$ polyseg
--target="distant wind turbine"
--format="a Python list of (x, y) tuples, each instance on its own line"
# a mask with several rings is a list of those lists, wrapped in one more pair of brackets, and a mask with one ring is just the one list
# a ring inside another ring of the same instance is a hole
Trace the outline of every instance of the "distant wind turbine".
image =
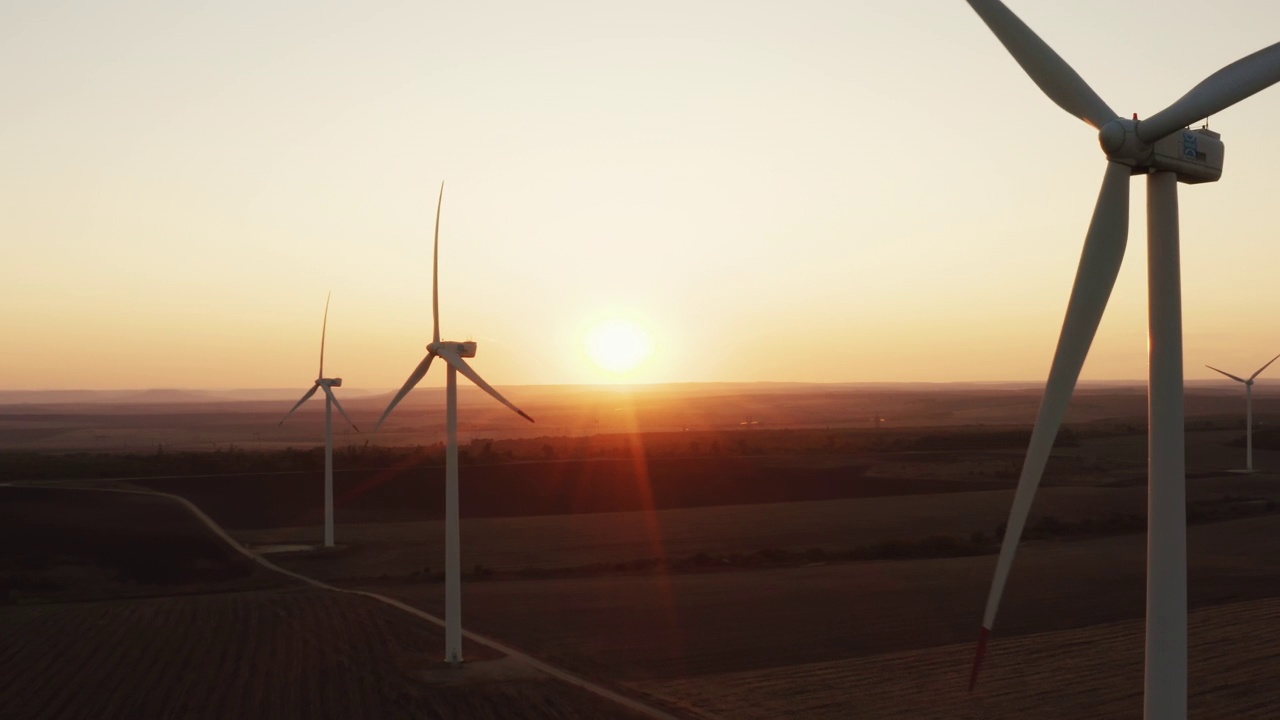
[(433, 320), (433, 340), (426, 348), (428, 352), (392, 400), (375, 427), (375, 433), (396, 406), (425, 376), (434, 358), (438, 356), (448, 364), (446, 380), (446, 416), (447, 420), (446, 463), (446, 496), (445, 621), (446, 661), (456, 666), (462, 662), (460, 548), (458, 488), (458, 437), (456, 372), (462, 374), (501, 403), (531, 422), (532, 418), (507, 400), (475, 372), (463, 359), (475, 357), (477, 345), (474, 341), (441, 341), (438, 294), (438, 267), (439, 227), (443, 189), (442, 182), (438, 202), (434, 237), (432, 298)]
[(326, 398), (325, 407), (325, 476), (324, 493), (325, 505), (324, 528), (324, 547), (334, 547), (333, 471), (333, 444), (332, 407), (336, 406), (344, 418), (358, 431), (358, 428), (342, 407), (332, 391), (333, 387), (342, 387), (342, 378), (325, 378), (323, 369), (325, 342), (327, 331), (327, 317), (331, 295), (327, 296), (323, 323), (318, 376), (313, 385), (292, 408), (278, 424), (281, 425), (300, 407), (319, 390), (323, 390)]
[(1253, 468), (1252, 435), (1252, 387), (1256, 378), (1271, 364), (1280, 356), (1277, 355), (1253, 374), (1247, 380), (1208, 365), (1206, 367), (1239, 382), (1244, 384), (1246, 397), (1246, 470), (1251, 472)]
[[(1036, 85), (1059, 107), (1095, 128), (1107, 164), (1039, 410), (1018, 484), (987, 602), (970, 682), (973, 687), (1017, 546), (1054, 441), (1121, 266), (1128, 236), (1131, 176), (1145, 176), (1147, 187), (1147, 262), (1149, 313), (1149, 424), (1147, 581), (1144, 716), (1148, 720), (1180, 720), (1187, 715), (1187, 582), (1185, 442), (1178, 183), (1215, 182), (1221, 177), (1224, 148), (1219, 135), (1204, 128), (1193, 130), (1188, 126), (1280, 82), (1280, 42), (1219, 69), (1163, 110), (1145, 119), (1121, 117), (1051, 48), (999, 0), (968, 0), (969, 4)], [(1111, 68), (1129, 67), (1131, 60), (1124, 49), (1107, 55)], [(1009, 198), (998, 199), (1007, 209)]]

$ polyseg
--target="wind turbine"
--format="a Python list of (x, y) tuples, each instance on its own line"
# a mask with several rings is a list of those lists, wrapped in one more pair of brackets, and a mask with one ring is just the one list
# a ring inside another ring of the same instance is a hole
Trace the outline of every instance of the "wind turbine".
[(446, 496), (445, 621), (446, 661), (456, 666), (462, 662), (460, 548), (458, 496), (457, 373), (462, 374), (501, 403), (531, 422), (532, 418), (506, 399), (476, 373), (463, 359), (475, 357), (477, 345), (474, 341), (441, 341), (438, 294), (438, 268), (439, 226), (443, 189), (442, 182), (438, 200), (433, 257), (433, 285), (432, 290), (433, 340), (426, 348), (428, 352), (391, 401), (375, 428), (375, 433), (396, 406), (425, 376), (434, 358), (438, 356), (447, 363), (446, 388)]
[(969, 687), (976, 681), (985, 648), (1015, 552), (1049, 454), (1120, 267), (1127, 238), (1130, 175), (1147, 175), (1149, 318), (1149, 459), (1147, 611), (1144, 710), (1146, 719), (1185, 718), (1187, 697), (1185, 451), (1177, 183), (1213, 182), (1221, 176), (1224, 146), (1215, 132), (1188, 129), (1189, 124), (1226, 108), (1280, 81), (1280, 42), (1227, 66), (1205, 79), (1168, 107), (1145, 120), (1120, 118), (1059, 55), (998, 0), (967, 0), (970, 5), (1030, 77), (1058, 106), (1097, 129), (1099, 140), (1108, 162), (1089, 229), (1042, 401), (1020, 477), (986, 607)]
[(278, 424), (281, 425), (300, 407), (319, 390), (323, 390), (325, 395), (325, 478), (324, 491), (325, 505), (324, 528), (324, 547), (334, 547), (333, 475), (333, 444), (332, 407), (336, 406), (344, 418), (358, 431), (358, 428), (346, 413), (333, 393), (332, 388), (342, 386), (342, 378), (326, 378), (323, 371), (325, 340), (327, 329), (327, 317), (331, 295), (327, 296), (323, 323), (318, 376), (313, 385), (292, 408)]
[(1252, 374), (1247, 380), (1208, 365), (1206, 367), (1245, 385), (1246, 401), (1246, 470), (1251, 472), (1253, 468), (1252, 437), (1252, 387), (1256, 378), (1262, 372), (1280, 356), (1278, 355)]

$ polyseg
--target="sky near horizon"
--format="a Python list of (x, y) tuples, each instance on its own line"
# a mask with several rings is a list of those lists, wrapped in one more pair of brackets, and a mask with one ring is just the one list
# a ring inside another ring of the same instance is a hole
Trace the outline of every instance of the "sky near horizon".
[[(5, 3), (0, 8), (0, 230), (5, 258), (0, 265), (0, 389), (305, 386), (314, 376), (324, 295), (333, 290), (326, 372), (364, 389), (398, 387), (417, 363), (431, 334), (431, 235), (438, 183), (446, 182), (441, 230), (441, 317), (445, 338), (479, 341), (474, 367), (494, 385), (609, 382), (768, 381), (832, 382), (1042, 380), (1046, 374), (1105, 163), (1093, 130), (1044, 98), (965, 2), (764, 2), (318, 3), (285, 0), (269, 3)], [(1210, 119), (1226, 145), (1225, 173), (1219, 183), (1180, 187), (1186, 378), (1209, 379), (1204, 363), (1247, 375), (1280, 350), (1280, 334), (1270, 322), (1280, 304), (1280, 227), (1272, 169), (1280, 160), (1280, 87), (1272, 87)], [(1224, 65), (1280, 39), (1280, 6), (1267, 0), (1225, 0), (1221, 3), (1009, 0), (1008, 4), (1076, 69), (1118, 113), (1150, 116)], [(1146, 373), (1145, 186), (1134, 179), (1128, 256), (1082, 376), (1086, 380), (1144, 378)], [(622, 317), (647, 329), (654, 355), (632, 374), (614, 375), (591, 361), (585, 350), (590, 329)]]

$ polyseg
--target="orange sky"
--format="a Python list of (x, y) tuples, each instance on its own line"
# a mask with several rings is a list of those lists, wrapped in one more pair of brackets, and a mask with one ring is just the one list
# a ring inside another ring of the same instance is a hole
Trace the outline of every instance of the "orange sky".
[[(73, 9), (31, 4), (0, 7), (1, 189), (1, 388), (282, 387), (312, 379), (325, 292), (333, 290), (328, 367), (353, 387), (386, 388), (402, 383), (430, 337), (430, 237), (436, 187), (447, 180), (442, 231), (442, 317), (446, 336), (480, 341), (475, 366), (495, 384), (752, 380), (855, 381), (1030, 380), (1045, 376), (1103, 167), (1094, 133), (1043, 97), (964, 2), (815, 2), (799, 7), (723, 1), (632, 6), (579, 2), (456, 5), (283, 3), (203, 7), (140, 1)], [(1273, 88), (1211, 119), (1227, 146), (1226, 173), (1219, 184), (1181, 188), (1187, 378), (1209, 378), (1205, 363), (1249, 373), (1280, 349), (1270, 318), (1280, 302), (1272, 168), (1280, 159), (1280, 89)], [(1119, 111), (1151, 115), (1217, 68), (1276, 40), (1280, 9), (1268, 1), (1203, 3), (1010, 0), (1010, 4)], [(1145, 197), (1136, 182), (1129, 255), (1083, 378), (1142, 378), (1145, 374)], [(600, 370), (583, 351), (589, 328), (622, 315), (650, 329), (655, 355), (623, 378)]]

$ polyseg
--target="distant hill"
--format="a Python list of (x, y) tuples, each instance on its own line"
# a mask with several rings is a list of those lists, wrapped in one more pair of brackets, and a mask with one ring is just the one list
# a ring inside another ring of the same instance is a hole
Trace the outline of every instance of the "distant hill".
[[(798, 396), (840, 393), (901, 393), (1032, 392), (1038, 395), (1044, 386), (1042, 382), (1019, 381), (1015, 382), (976, 382), (930, 383), (919, 382), (805, 383), (782, 382), (720, 383), (709, 382), (619, 385), (499, 385), (505, 394), (510, 393), (519, 404), (597, 401), (607, 403), (609, 398), (621, 396), (655, 399), (738, 397)], [(295, 402), (307, 388), (306, 383), (286, 388), (196, 389), (165, 388), (114, 390), (0, 390), (0, 405), (106, 404), (111, 405), (198, 404), (237, 402)], [(340, 391), (341, 399), (359, 404), (386, 403), (395, 389), (343, 387)], [(1146, 393), (1145, 380), (1080, 382), (1077, 392), (1129, 390)], [(444, 390), (441, 386), (419, 387), (404, 401), (410, 405), (437, 404), (443, 401)], [(1235, 384), (1216, 380), (1190, 380), (1186, 388), (1200, 392), (1239, 392)], [(467, 383), (459, 387), (463, 403), (483, 401), (482, 392)], [(1265, 386), (1255, 387), (1255, 393), (1269, 394)]]
[[(838, 383), (766, 382), (691, 382), (687, 383), (620, 384), (497, 385), (501, 391), (520, 406), (601, 404), (614, 407), (624, 398), (644, 403), (698, 400), (708, 401), (721, 398), (756, 398), (763, 402), (785, 397), (818, 397), (856, 393), (911, 393), (924, 394), (993, 392), (1041, 392), (1043, 382), (983, 383)], [(386, 405), (396, 389), (366, 390), (343, 387), (340, 394), (344, 403)], [(252, 400), (260, 399), (295, 400), (305, 388), (252, 391), (242, 390), (223, 392), (227, 399)], [(444, 402), (444, 387), (420, 386), (404, 399), (402, 406), (438, 405)], [(460, 382), (459, 399), (462, 404), (477, 403), (487, 405), (491, 402), (483, 392), (468, 382)], [(1087, 390), (1091, 388), (1112, 390), (1129, 386), (1136, 392), (1145, 392), (1145, 383), (1134, 381), (1099, 384), (1082, 383), (1080, 388)]]
[(164, 389), (150, 389), (137, 391), (123, 395), (114, 402), (127, 403), (151, 404), (164, 403), (179, 403), (208, 402), (216, 399), (209, 393), (196, 390)]
[[(269, 401), (296, 401), (307, 388), (306, 384), (293, 388), (206, 390), (161, 388), (157, 389), (105, 390), (0, 390), (0, 405), (93, 404), (176, 404)], [(376, 391), (342, 388), (343, 396), (357, 398), (389, 393), (389, 391)]]

